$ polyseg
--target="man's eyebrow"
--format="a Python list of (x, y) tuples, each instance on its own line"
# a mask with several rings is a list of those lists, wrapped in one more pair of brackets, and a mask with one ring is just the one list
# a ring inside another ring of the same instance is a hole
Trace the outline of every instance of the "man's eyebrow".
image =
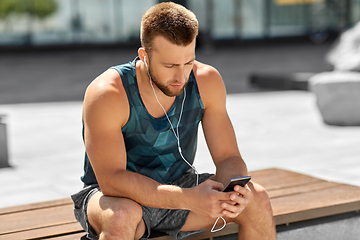
[(193, 58), (189, 61), (185, 64), (188, 64), (192, 62), (195, 61), (195, 57)]
[[(162, 62), (163, 65), (169, 65), (178, 66), (181, 64), (176, 63), (166, 62)], [(193, 58), (187, 62), (186, 61), (185, 65), (190, 63), (194, 61), (195, 61), (196, 58), (195, 57)]]

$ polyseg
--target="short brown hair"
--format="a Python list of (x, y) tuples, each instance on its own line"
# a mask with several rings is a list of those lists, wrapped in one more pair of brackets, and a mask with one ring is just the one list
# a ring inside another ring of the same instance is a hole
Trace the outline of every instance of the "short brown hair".
[(142, 18), (141, 25), (141, 30), (140, 35), (142, 47), (144, 47), (148, 54), (150, 54), (152, 47), (152, 42), (155, 37), (159, 35), (164, 37), (171, 42), (177, 45), (187, 46), (195, 39), (198, 33), (198, 22), (194, 13), (182, 6), (171, 2), (161, 3), (155, 5), (145, 12)]

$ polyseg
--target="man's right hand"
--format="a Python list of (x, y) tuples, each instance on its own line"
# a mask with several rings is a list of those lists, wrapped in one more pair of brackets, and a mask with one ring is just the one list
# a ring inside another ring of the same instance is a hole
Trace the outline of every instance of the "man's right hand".
[(221, 207), (221, 203), (225, 202), (230, 201), (229, 193), (220, 192), (225, 188), (222, 183), (208, 179), (202, 183), (195, 187), (186, 190), (187, 195), (185, 200), (186, 208), (193, 212), (206, 217), (215, 218), (222, 216), (222, 212), (223, 208)]

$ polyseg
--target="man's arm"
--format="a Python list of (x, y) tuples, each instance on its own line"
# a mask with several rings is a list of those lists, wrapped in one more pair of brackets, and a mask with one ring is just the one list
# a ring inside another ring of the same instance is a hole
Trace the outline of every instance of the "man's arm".
[[(126, 123), (129, 115), (129, 106), (125, 90), (124, 90), (120, 76), (116, 71), (111, 69), (102, 74), (90, 84), (85, 94), (83, 116), (85, 127), (85, 147), (99, 184), (104, 195), (130, 198), (142, 204), (156, 205), (156, 201), (152, 201), (152, 196), (159, 194), (166, 195), (166, 192), (171, 192), (172, 195), (181, 194), (181, 189), (174, 187), (169, 191), (162, 192), (161, 184), (145, 176), (135, 173), (126, 170), (126, 151), (123, 137), (121, 129)], [(165, 203), (161, 201), (160, 205), (165, 206), (170, 208), (179, 207), (180, 203), (173, 199), (178, 199), (167, 195), (168, 198), (172, 199), (171, 203)], [(167, 199), (163, 197), (159, 199)]]
[[(248, 175), (247, 167), (240, 154), (238, 148), (234, 131), (226, 109), (226, 89), (221, 77), (217, 70), (212, 67), (197, 62), (194, 71), (197, 78), (200, 93), (205, 109), (202, 124), (203, 130), (208, 147), (216, 167), (216, 180), (225, 185), (229, 182), (231, 178)], [(230, 194), (231, 201), (225, 201), (220, 205), (223, 209), (222, 214), (230, 218), (236, 218), (245, 208), (249, 201), (252, 197), (252, 193), (248, 187), (243, 188), (236, 185), (235, 190), (237, 194)]]
[[(84, 111), (83, 115), (85, 126), (85, 142), (86, 150), (103, 194), (108, 196), (125, 197), (133, 200), (142, 205), (159, 208), (176, 209), (188, 209), (206, 215), (217, 216), (221, 212), (219, 201), (224, 200), (224, 195), (218, 194), (217, 189), (221, 189), (222, 185), (214, 181), (209, 181), (196, 188), (189, 189), (185, 189), (175, 186), (161, 184), (143, 175), (132, 172), (126, 170), (126, 153), (124, 141), (121, 129), (126, 123), (129, 115), (129, 106), (125, 90), (122, 85), (120, 77), (115, 70), (108, 70), (103, 74), (91, 83), (86, 92), (84, 102)], [(200, 199), (201, 204), (198, 203)]]
[(216, 167), (216, 174), (217, 180), (226, 185), (232, 177), (237, 177), (248, 175), (247, 167), (239, 152), (235, 135), (234, 130), (226, 109), (226, 89), (221, 77), (217, 70), (207, 65), (199, 63), (198, 62), (196, 70), (200, 94), (205, 107), (204, 115), (202, 121), (202, 125), (206, 141), (210, 152)]

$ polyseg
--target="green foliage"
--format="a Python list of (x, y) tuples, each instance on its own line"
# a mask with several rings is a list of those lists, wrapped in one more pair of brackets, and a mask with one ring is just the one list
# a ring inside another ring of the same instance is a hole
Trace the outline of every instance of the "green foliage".
[(24, 14), (28, 14), (42, 19), (47, 17), (56, 12), (58, 6), (55, 0), (0, 0), (0, 18), (4, 19), (10, 15), (14, 13)]
[(6, 19), (10, 14), (14, 13), (19, 12), (19, 4), (17, 0), (0, 0), (0, 19)]
[(42, 19), (47, 17), (49, 16), (57, 10), (57, 5), (55, 1), (56, 0), (22, 0), (25, 1), (32, 2), (32, 4), (29, 4), (28, 2), (28, 7), (26, 11), (32, 15), (38, 17)]

